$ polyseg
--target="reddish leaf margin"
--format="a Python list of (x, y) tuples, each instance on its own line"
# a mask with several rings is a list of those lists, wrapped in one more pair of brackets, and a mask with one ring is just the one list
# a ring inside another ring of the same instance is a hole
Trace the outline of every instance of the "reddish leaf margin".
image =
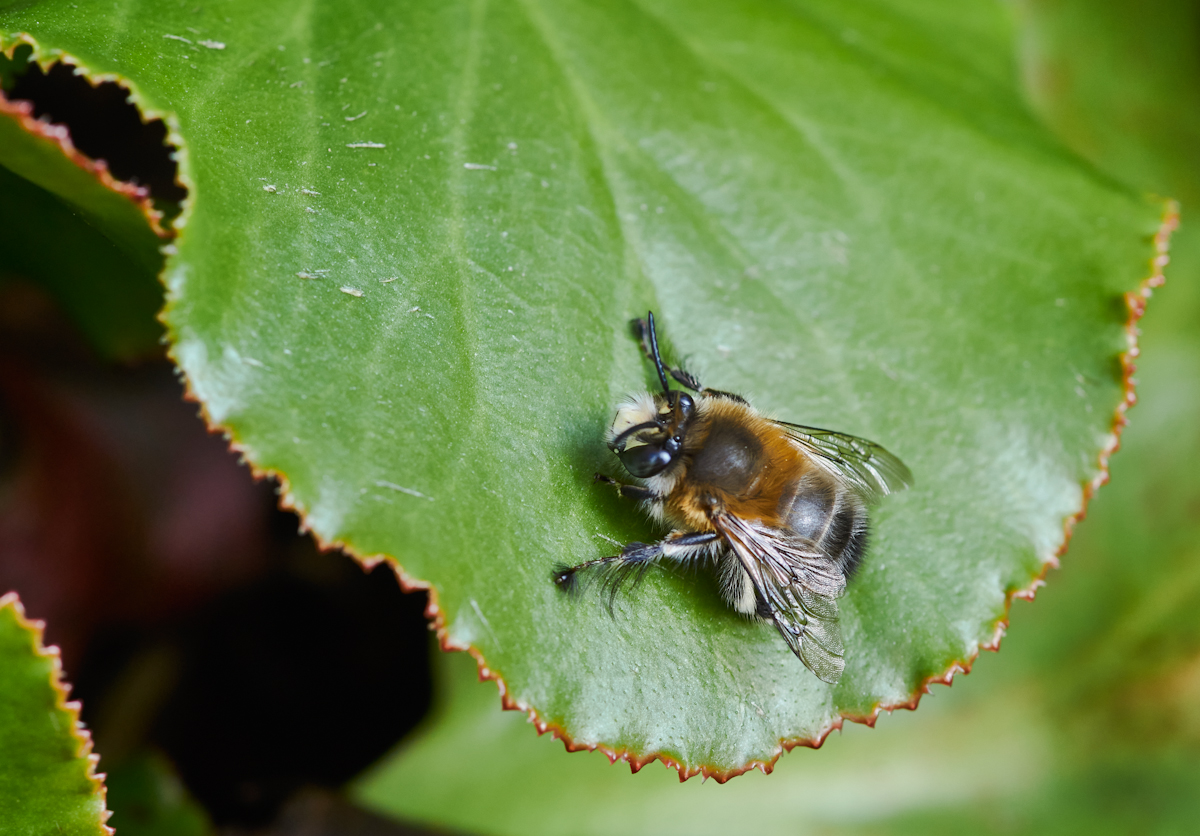
[[(1128, 348), (1119, 355), (1124, 396), (1114, 412), (1110, 443), (1098, 454), (1099, 474), (1084, 486), (1082, 505), (1078, 511), (1064, 520), (1064, 541), (1055, 554), (1025, 588), (1007, 590), (1004, 615), (995, 622), (993, 636), (972, 658), (952, 664), (944, 673), (923, 680), (908, 702), (876, 705), (868, 715), (842, 714), (815, 737), (783, 740), (770, 760), (753, 760), (737, 770), (711, 769), (704, 765), (690, 768), (659, 752), (639, 756), (627, 750), (600, 745), (576, 744), (564, 729), (541, 718), (535, 707), (523, 705), (509, 696), (504, 678), (490, 669), (481, 651), (473, 646), (456, 644), (449, 639), (444, 617), (438, 604), (435, 584), (411, 577), (395, 559), (385, 555), (361, 555), (345, 542), (325, 540), (306, 526), (303, 514), (292, 501), (288, 477), (280, 471), (261, 468), (242, 455), (256, 479), (272, 478), (279, 485), (280, 505), (301, 517), (301, 529), (313, 536), (322, 551), (340, 551), (349, 555), (368, 571), (385, 562), (391, 566), (404, 592), (424, 591), (429, 598), (425, 613), (443, 651), (468, 652), (477, 662), (479, 680), (496, 682), (503, 710), (525, 712), (540, 736), (548, 733), (562, 742), (568, 752), (600, 751), (614, 764), (620, 760), (628, 763), (633, 774), (656, 760), (677, 771), (681, 783), (697, 775), (724, 783), (755, 768), (768, 775), (783, 754), (801, 746), (818, 750), (832, 732), (842, 728), (846, 720), (873, 728), (881, 713), (915, 709), (934, 684), (950, 686), (956, 674), (968, 675), (982, 651), (998, 651), (1009, 622), (1013, 599), (1033, 600), (1050, 569), (1059, 568), (1059, 559), (1066, 553), (1075, 527), (1086, 517), (1087, 507), (1094, 495), (1109, 479), (1109, 459), (1119, 449), (1121, 431), (1128, 423), (1127, 412), (1136, 402), (1136, 359), (1138, 355), (1138, 325), (1154, 289), (1164, 284), (1170, 239), (1179, 222), (1179, 204), (1166, 199), (1159, 227), (1152, 239), (1153, 254), (1149, 260), (1149, 275), (1124, 296), (1127, 313), (1125, 328)], [(188, 384), (187, 398), (197, 403), (210, 431), (222, 433), (236, 452), (246, 452), (230, 430), (214, 423)]]
[[(246, 456), (247, 448), (237, 438), (233, 430), (214, 421), (185, 377), (185, 398), (198, 404), (199, 412), (210, 432), (222, 434), (256, 479), (272, 478), (276, 483), (280, 507), (297, 513), (301, 520), (301, 531), (311, 534), (322, 551), (342, 550), (368, 571), (385, 562), (391, 566), (404, 592), (424, 591), (429, 597), (425, 615), (443, 650), (468, 652), (477, 662), (480, 681), (495, 681), (504, 710), (525, 712), (540, 736), (547, 733), (562, 741), (567, 751), (601, 751), (611, 762), (626, 761), (634, 773), (656, 760), (677, 771), (681, 782), (698, 775), (721, 783), (756, 768), (768, 775), (782, 754), (798, 747), (820, 748), (831, 732), (841, 729), (846, 720), (873, 727), (881, 713), (901, 709), (914, 710), (933, 684), (951, 685), (956, 674), (968, 674), (983, 650), (997, 651), (1007, 628), (1014, 597), (1032, 601), (1050, 569), (1057, 568), (1077, 524), (1085, 518), (1087, 506), (1097, 490), (1109, 480), (1109, 457), (1119, 449), (1121, 431), (1127, 423), (1127, 412), (1136, 402), (1135, 379), (1138, 327), (1153, 289), (1163, 284), (1171, 234), (1179, 224), (1179, 207), (1175, 201), (1166, 200), (1160, 225), (1152, 240), (1153, 254), (1149, 260), (1149, 275), (1133, 290), (1125, 293), (1127, 349), (1119, 355), (1124, 396), (1115, 411), (1109, 444), (1098, 454), (1099, 475), (1084, 486), (1081, 509), (1064, 520), (1064, 542), (1026, 587), (1006, 591), (1005, 612), (995, 623), (991, 640), (981, 645), (972, 658), (956, 662), (941, 674), (924, 679), (907, 702), (875, 705), (867, 715), (842, 714), (814, 737), (781, 740), (772, 758), (753, 761), (731, 770), (712, 769), (707, 766), (687, 767), (662, 753), (651, 752), (641, 756), (621, 748), (575, 743), (564, 729), (539, 717), (537, 709), (510, 698), (504, 678), (490, 669), (480, 649), (450, 641), (444, 616), (438, 604), (435, 584), (413, 577), (391, 555), (362, 555), (341, 540), (326, 540), (309, 528), (292, 495), (289, 477), (280, 470), (260, 467)], [(96, 174), (100, 182), (140, 204), (140, 197), (126, 190), (133, 187), (114, 180), (102, 164), (85, 165), (74, 158), (80, 157), (63, 129), (52, 136), (72, 160)], [(186, 152), (182, 139), (173, 128), (167, 139), (182, 152)], [(27, 116), (22, 124), (31, 123), (30, 129), (44, 133), (45, 125)], [(163, 235), (159, 226), (148, 210), (147, 218), (156, 233)], [(81, 64), (65, 55), (55, 58), (73, 64), (86, 73)], [(177, 179), (186, 188), (190, 185), (182, 171)], [(188, 211), (186, 207), (176, 226), (183, 227)], [(129, 97), (137, 104), (136, 90)]]
[[(77, 742), (75, 757), (85, 759), (87, 764), (86, 777), (103, 804), (106, 800), (107, 789), (104, 783), (105, 774), (96, 772), (100, 756), (92, 751), (93, 743), (90, 732), (80, 720), (81, 703), (69, 700), (70, 685), (64, 681), (60, 650), (57, 646), (45, 646), (43, 640), (45, 625), (44, 621), (28, 619), (18, 594), (12, 591), (0, 596), (0, 609), (12, 608), (18, 625), (32, 634), (34, 653), (39, 657), (50, 660), (51, 666), (50, 685), (55, 694), (55, 709), (67, 715), (70, 722), (71, 735)], [(112, 814), (105, 803), (98, 824), (102, 832), (111, 836), (116, 831), (105, 823)]]

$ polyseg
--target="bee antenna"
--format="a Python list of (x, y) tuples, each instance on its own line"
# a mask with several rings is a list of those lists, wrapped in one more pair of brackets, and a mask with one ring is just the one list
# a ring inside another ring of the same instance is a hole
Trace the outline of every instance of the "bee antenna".
[(655, 364), (657, 372), (665, 394), (669, 395), (670, 391), (667, 377), (659, 351), (653, 312), (649, 310), (647, 320), (649, 335), (649, 341), (652, 358)]

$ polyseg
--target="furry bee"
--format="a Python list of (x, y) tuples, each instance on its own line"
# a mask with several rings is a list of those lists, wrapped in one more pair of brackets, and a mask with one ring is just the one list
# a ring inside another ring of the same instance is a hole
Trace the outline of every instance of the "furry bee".
[[(646, 356), (655, 365), (662, 393), (642, 393), (621, 403), (605, 440), (627, 472), (645, 483), (631, 486), (597, 473), (594, 480), (612, 485), (620, 496), (638, 500), (651, 517), (675, 528), (657, 544), (630, 543), (620, 554), (554, 570), (554, 581), (566, 591), (576, 589), (581, 572), (601, 571), (611, 602), (623, 583), (640, 581), (654, 562), (707, 560), (715, 568), (723, 598), (737, 612), (772, 623), (798, 658), (823, 682), (837, 683), (845, 667), (837, 600), (862, 562), (868, 544), (868, 503), (912, 485), (912, 473), (899, 459), (875, 443), (846, 434), (767, 419), (739, 395), (702, 387), (692, 373), (663, 365), (652, 312), (631, 324)], [(687, 390), (670, 389), (669, 377)]]

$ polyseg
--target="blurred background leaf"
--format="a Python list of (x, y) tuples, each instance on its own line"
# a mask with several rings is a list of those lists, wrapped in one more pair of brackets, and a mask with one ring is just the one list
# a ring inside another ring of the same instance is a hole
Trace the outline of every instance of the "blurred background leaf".
[(128, 760), (106, 776), (109, 806), (116, 813), (109, 824), (122, 836), (205, 836), (213, 831), (205, 813), (188, 794), (169, 763), (160, 753), (146, 751)]
[[(18, 277), (42, 285), (79, 327), (89, 341), (104, 357), (121, 358), (143, 356), (157, 350), (164, 331), (155, 316), (162, 303), (162, 291), (157, 279), (157, 270), (135, 260), (60, 199), (0, 165), (0, 284), (13, 281)], [(161, 264), (156, 254), (157, 241), (152, 234), (151, 255)]]

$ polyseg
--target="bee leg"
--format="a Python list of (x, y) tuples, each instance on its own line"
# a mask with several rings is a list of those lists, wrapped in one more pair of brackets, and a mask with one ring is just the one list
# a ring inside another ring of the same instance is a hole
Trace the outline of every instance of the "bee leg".
[(701, 394), (711, 397), (719, 397), (728, 399), (739, 403), (748, 405), (748, 400), (737, 394), (706, 388), (701, 390)]
[(684, 560), (708, 548), (720, 535), (714, 532), (674, 532), (659, 543), (647, 544), (636, 542), (626, 545), (620, 554), (591, 560), (573, 567), (555, 566), (552, 576), (557, 586), (568, 592), (574, 592), (578, 587), (577, 572), (599, 567), (603, 573), (603, 584), (610, 613), (617, 594), (626, 582), (631, 582), (634, 587), (643, 579), (651, 563), (663, 557), (675, 560)]
[(687, 532), (675, 531), (658, 544), (662, 549), (664, 556), (681, 559), (692, 556), (694, 552), (703, 550), (722, 537), (716, 532)]
[(594, 477), (594, 482), (612, 485), (616, 489), (618, 496), (640, 500), (650, 500), (658, 498), (658, 494), (647, 488), (640, 486), (622, 483), (605, 475), (597, 472)]
[[(638, 318), (631, 321), (631, 327), (638, 340), (643, 353), (649, 361), (654, 362), (654, 356), (649, 344), (649, 322), (645, 319)], [(697, 378), (689, 372), (677, 367), (666, 367), (665, 371), (681, 385), (693, 391), (699, 392), (702, 388)]]

